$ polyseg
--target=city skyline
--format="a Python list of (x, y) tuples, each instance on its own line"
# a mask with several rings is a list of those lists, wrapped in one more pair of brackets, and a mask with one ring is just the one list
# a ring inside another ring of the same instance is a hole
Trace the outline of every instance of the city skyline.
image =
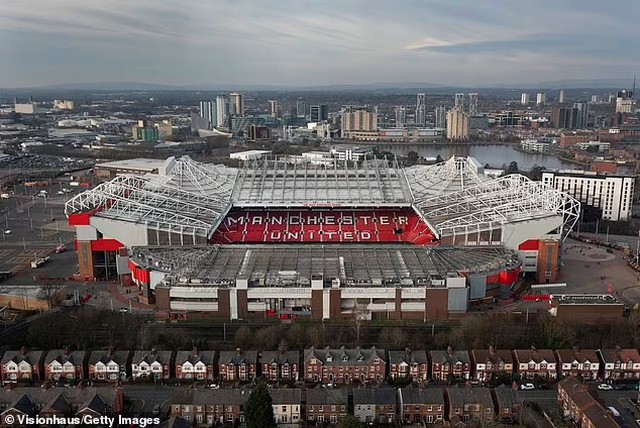
[(0, 87), (21, 87), (90, 82), (144, 82), (173, 85), (198, 85), (202, 84), (299, 86), (386, 82), (430, 82), (443, 85), (484, 86), (573, 79), (630, 78), (640, 67), (640, 48), (629, 42), (640, 37), (640, 28), (624, 24), (625, 18), (640, 13), (640, 4), (630, 0), (621, 0), (616, 7), (594, 0), (557, 2), (545, 1), (518, 5), (502, 0), (480, 5), (461, 1), (431, 0), (427, 2), (406, 1), (400, 4), (388, 1), (376, 2), (375, 9), (362, 0), (345, 3), (284, 1), (271, 4), (266, 8), (251, 0), (210, 4), (200, 1), (179, 2), (141, 0), (82, 2), (78, 0), (59, 1), (54, 5), (43, 0), (0, 4), (0, 58), (4, 59)]

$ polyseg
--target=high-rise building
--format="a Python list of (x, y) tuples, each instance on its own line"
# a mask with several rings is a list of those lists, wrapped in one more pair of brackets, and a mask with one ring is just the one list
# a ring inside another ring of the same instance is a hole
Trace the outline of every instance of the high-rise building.
[(589, 102), (576, 102), (578, 103), (573, 103), (573, 107), (577, 112), (576, 118), (575, 127), (579, 129), (583, 129), (587, 128), (589, 112)]
[(529, 98), (529, 94), (527, 93), (522, 93), (521, 96), (521, 104), (524, 105), (528, 105), (530, 100)]
[(398, 127), (402, 128), (406, 126), (406, 109), (403, 107), (396, 107), (395, 110), (395, 121), (396, 127)]
[(558, 102), (561, 104), (565, 102), (565, 92), (564, 90), (560, 90), (559, 95)]
[(299, 117), (306, 117), (306, 102), (304, 98), (300, 97), (297, 99), (296, 106), (296, 115)]
[(328, 106), (325, 104), (318, 105), (310, 105), (310, 116), (309, 118), (310, 122), (320, 122), (328, 120)]
[(630, 91), (622, 90), (618, 91), (616, 101), (616, 113), (630, 113), (634, 112), (635, 108), (635, 101), (633, 98), (633, 93)]
[(536, 104), (539, 106), (546, 104), (546, 94), (544, 93), (538, 93), (536, 97)]
[(454, 103), (454, 108), (459, 108), (457, 109), (463, 110), (464, 108), (464, 97), (465, 97), (464, 93), (457, 93), (455, 94)]
[(230, 101), (230, 115), (244, 115), (244, 99), (243, 94), (239, 93), (232, 93), (229, 95)]
[(577, 121), (577, 116), (578, 112), (576, 108), (566, 107), (560, 106), (556, 106), (552, 108), (551, 122), (553, 127), (559, 129), (575, 129)]
[(214, 128), (218, 126), (217, 119), (217, 106), (215, 101), (200, 101), (200, 116), (207, 120), (209, 124), (208, 128), (210, 129)]
[(478, 101), (478, 94), (476, 93), (470, 93), (468, 94), (469, 98), (469, 107), (468, 112), (470, 116), (472, 116), (477, 115), (478, 111), (477, 103)]
[(445, 106), (438, 106), (435, 110), (435, 122), (434, 124), (436, 128), (442, 128), (442, 129), (446, 128), (446, 117), (447, 113), (446, 108)]
[(592, 95), (591, 97), (591, 101), (592, 103), (596, 103), (600, 100), (599, 99), (598, 95)]
[(465, 140), (469, 138), (469, 115), (460, 108), (453, 108), (447, 112), (447, 137), (449, 140), (456, 141)]
[(216, 96), (216, 108), (217, 126), (225, 126), (226, 119), (229, 114), (229, 102), (227, 98), (223, 96)]
[(417, 96), (415, 115), (415, 124), (421, 127), (425, 125), (426, 121), (426, 95), (423, 93), (419, 93)]
[(278, 101), (276, 100), (270, 100), (268, 101), (269, 107), (269, 115), (273, 118), (278, 118)]
[(341, 114), (342, 118), (341, 125), (342, 138), (349, 138), (353, 132), (366, 131), (377, 131), (377, 117), (375, 112), (371, 108), (364, 106), (359, 107), (351, 106), (347, 106), (342, 109)]

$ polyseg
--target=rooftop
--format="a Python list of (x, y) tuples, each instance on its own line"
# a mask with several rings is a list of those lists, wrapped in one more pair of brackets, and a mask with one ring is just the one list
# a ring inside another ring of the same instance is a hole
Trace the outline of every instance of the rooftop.
[(622, 305), (624, 304), (610, 294), (567, 294), (561, 295), (555, 294), (551, 296), (551, 304), (556, 303), (562, 305)]
[(147, 172), (153, 172), (158, 170), (165, 163), (165, 159), (138, 158), (131, 159), (99, 163), (94, 166), (96, 168), (123, 169), (135, 170)]
[(309, 244), (303, 245), (219, 245), (183, 248), (177, 247), (133, 247), (131, 257), (139, 266), (152, 266), (156, 269), (164, 269), (171, 274), (171, 282), (176, 285), (235, 285), (236, 279), (247, 279), (250, 286), (310, 286), (312, 277), (320, 277), (327, 281), (337, 279), (345, 286), (385, 286), (406, 285), (422, 286), (431, 284), (433, 279), (441, 279), (458, 272), (483, 272), (519, 265), (513, 252), (502, 248), (490, 247), (456, 248), (437, 247), (429, 248), (403, 244), (382, 244), (374, 246), (363, 244), (342, 245), (336, 244)]

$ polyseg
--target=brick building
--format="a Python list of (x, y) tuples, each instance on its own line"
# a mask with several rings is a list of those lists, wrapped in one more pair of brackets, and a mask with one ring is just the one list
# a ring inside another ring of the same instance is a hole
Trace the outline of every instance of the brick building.
[(385, 350), (372, 347), (367, 349), (358, 347), (350, 349), (343, 347), (336, 349), (325, 348), (321, 349), (315, 348), (305, 349), (304, 353), (305, 379), (308, 382), (347, 384), (354, 382), (367, 382), (379, 384), (386, 379), (386, 367)]
[(298, 351), (264, 351), (261, 353), (260, 362), (262, 371), (261, 373), (263, 378), (268, 381), (292, 380), (295, 381), (299, 379), (299, 361), (300, 355)]
[(469, 352), (465, 350), (458, 350), (454, 351), (450, 346), (445, 350), (433, 350), (429, 352), (431, 367), (431, 377), (435, 380), (445, 381), (452, 377), (456, 379), (465, 380), (469, 380), (471, 376), (471, 362)]

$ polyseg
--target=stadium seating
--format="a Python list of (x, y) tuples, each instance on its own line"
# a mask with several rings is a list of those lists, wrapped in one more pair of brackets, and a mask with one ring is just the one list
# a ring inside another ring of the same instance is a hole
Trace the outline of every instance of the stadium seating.
[(299, 210), (249, 210), (235, 209), (230, 212), (212, 236), (212, 243), (257, 243), (280, 242), (284, 243), (317, 242), (406, 242), (418, 245), (435, 245), (434, 235), (429, 228), (411, 208), (402, 208), (400, 209), (371, 209), (335, 210), (331, 209)]

